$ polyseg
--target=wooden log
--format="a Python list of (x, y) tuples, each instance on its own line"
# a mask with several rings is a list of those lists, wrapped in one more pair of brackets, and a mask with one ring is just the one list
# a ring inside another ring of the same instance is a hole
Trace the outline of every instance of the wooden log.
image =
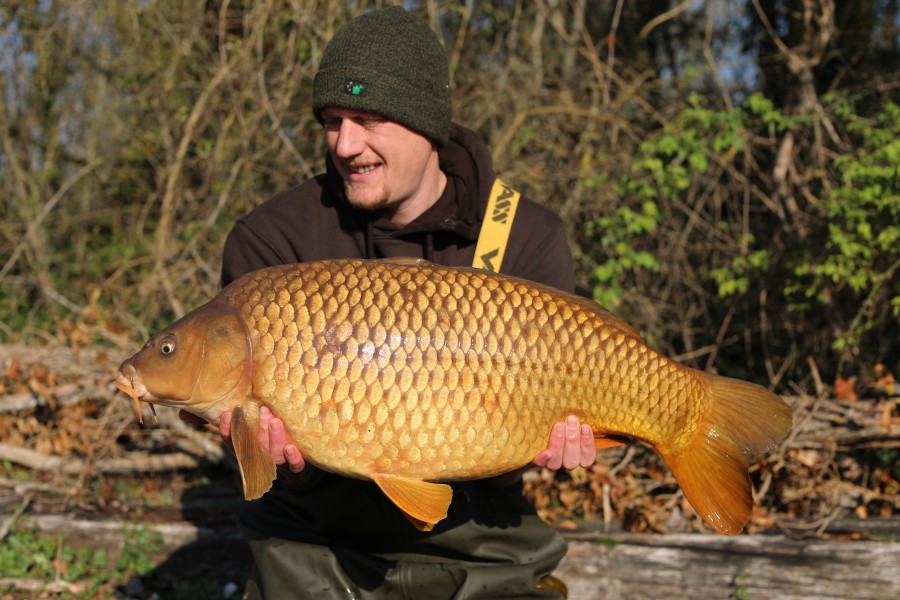
[(182, 453), (152, 454), (141, 452), (134, 452), (124, 457), (100, 459), (87, 464), (83, 460), (43, 454), (26, 448), (0, 443), (0, 460), (9, 461), (35, 470), (56, 472), (68, 475), (76, 475), (88, 468), (100, 473), (109, 474), (126, 474), (152, 472), (161, 472), (182, 469), (198, 469), (202, 464), (201, 460), (193, 456)]
[[(798, 540), (784, 536), (693, 534), (648, 535), (644, 534), (563, 532), (569, 543), (569, 552), (554, 574), (568, 586), (570, 600), (634, 600), (688, 598), (695, 600), (724, 600), (730, 598), (797, 600), (819, 599), (860, 600), (892, 599), (900, 597), (900, 544), (887, 542), (839, 541), (818, 539)], [(203, 553), (225, 548), (232, 553), (244, 547), (240, 534), (232, 527), (209, 529), (185, 522), (144, 525), (119, 521), (92, 521), (57, 515), (33, 516), (33, 521), (43, 532), (68, 535), (73, 543), (120, 547), (126, 530), (131, 527), (146, 527), (162, 535), (161, 555), (168, 555), (180, 547), (205, 543)], [(233, 573), (238, 580), (247, 573)], [(205, 555), (215, 565), (215, 557)]]
[(782, 600), (834, 599), (838, 600), (892, 598), (900, 598), (900, 544), (877, 542), (844, 542), (818, 539), (796, 540), (781, 536), (751, 535), (730, 536), (689, 534), (652, 535), (622, 534), (567, 534), (571, 548), (556, 573), (568, 586), (570, 600), (689, 598), (693, 600), (737, 598), (775, 598)]
[(96, 545), (121, 546), (127, 529), (145, 528), (161, 535), (161, 549), (164, 553), (173, 551), (182, 546), (200, 541), (215, 541), (222, 542), (243, 540), (240, 534), (235, 527), (225, 527), (217, 529), (202, 527), (186, 522), (158, 523), (145, 523), (116, 520), (99, 520), (79, 519), (66, 515), (34, 515), (29, 518), (41, 531), (52, 534), (66, 534), (76, 540), (89, 540)]

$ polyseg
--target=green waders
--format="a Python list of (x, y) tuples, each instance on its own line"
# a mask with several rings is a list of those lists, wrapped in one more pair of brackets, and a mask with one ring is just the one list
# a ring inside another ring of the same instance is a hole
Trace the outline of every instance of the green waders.
[(417, 532), (372, 483), (324, 474), (317, 486), (299, 493), (279, 486), (254, 503), (240, 520), (256, 563), (244, 597), (250, 599), (389, 599), (562, 598), (558, 592), (536, 587), (553, 570), (567, 551), (562, 537), (538, 517), (521, 494), (521, 484), (498, 489), (483, 481), (454, 484), (454, 499), (447, 519), (430, 532)]

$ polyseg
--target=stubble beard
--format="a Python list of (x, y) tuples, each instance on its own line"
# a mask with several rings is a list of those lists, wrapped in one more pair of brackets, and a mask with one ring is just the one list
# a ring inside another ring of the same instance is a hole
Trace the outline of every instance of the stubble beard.
[(370, 189), (358, 190), (353, 186), (345, 182), (345, 194), (351, 206), (361, 211), (374, 213), (380, 211), (389, 205), (390, 199), (390, 195), (389, 190), (383, 188), (374, 193)]

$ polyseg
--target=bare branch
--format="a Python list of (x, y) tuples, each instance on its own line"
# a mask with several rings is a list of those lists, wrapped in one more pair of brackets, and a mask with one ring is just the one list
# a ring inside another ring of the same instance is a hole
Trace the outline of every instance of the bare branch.
[(49, 214), (75, 184), (103, 162), (98, 159), (94, 159), (68, 178), (44, 205), (29, 225), (23, 240), (16, 246), (8, 260), (0, 270), (0, 279), (4, 278), (12, 268), (28, 242), (34, 242), (35, 233)]
[(82, 583), (70, 582), (62, 580), (41, 580), (17, 578), (4, 577), (0, 579), (0, 588), (5, 588), (9, 587), (21, 591), (35, 593), (39, 592), (72, 594), (76, 595), (81, 594), (88, 590), (88, 584)]
[(198, 469), (202, 462), (193, 456), (181, 453), (160, 454), (132, 453), (126, 457), (97, 460), (89, 464), (82, 460), (44, 454), (28, 449), (0, 442), (0, 460), (6, 460), (37, 471), (54, 472), (66, 475), (77, 475), (88, 469), (105, 474), (121, 474), (172, 471), (182, 469)]
[(694, 0), (684, 0), (682, 3), (659, 15), (650, 20), (639, 32), (639, 37), (642, 39), (646, 38), (653, 30), (664, 23), (677, 17), (691, 6)]

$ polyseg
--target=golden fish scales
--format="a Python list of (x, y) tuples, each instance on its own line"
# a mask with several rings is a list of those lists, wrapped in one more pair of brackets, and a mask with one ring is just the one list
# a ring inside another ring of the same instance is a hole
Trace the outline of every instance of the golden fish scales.
[[(703, 406), (674, 400), (682, 389), (698, 383), (615, 325), (590, 305), (582, 307), (516, 280), (491, 278), (484, 273), (421, 268), (413, 272), (397, 264), (349, 262), (336, 272), (312, 262), (309, 274), (289, 280), (278, 268), (250, 275), (225, 295), (226, 301), (238, 308), (250, 327), (253, 347), (259, 349), (252, 387), (280, 415), (309, 460), (346, 475), (367, 477), (373, 472), (389, 471), (405, 476), (447, 481), (495, 475), (521, 467), (545, 447), (551, 426), (572, 412), (587, 422), (617, 422), (617, 433), (644, 439), (659, 436), (652, 428), (678, 431), (674, 445), (693, 433), (687, 425)], [(652, 424), (644, 414), (623, 412), (621, 404), (641, 394), (665, 416)], [(631, 379), (631, 389), (620, 388), (632, 368), (647, 374), (643, 379)], [(603, 390), (599, 399), (592, 390)]]
[[(747, 464), (783, 437), (790, 425), (790, 408), (761, 386), (710, 375), (685, 367), (647, 347), (631, 327), (592, 301), (533, 283), (473, 269), (441, 267), (409, 258), (380, 261), (340, 260), (272, 267), (251, 273), (228, 286), (215, 299), (154, 336), (140, 353), (123, 363), (117, 385), (133, 397), (184, 408), (215, 423), (223, 410), (234, 410), (233, 437), (248, 499), (261, 496), (276, 474), (270, 455), (255, 441), (259, 407), (266, 404), (281, 418), (308, 461), (334, 473), (373, 479), (418, 528), (429, 529), (445, 516), (451, 488), (434, 482), (484, 478), (514, 470), (526, 464), (545, 447), (552, 424), (573, 413), (593, 427), (600, 447), (632, 438), (645, 441), (661, 453), (698, 513), (719, 531), (737, 533), (749, 517), (752, 500)], [(175, 348), (187, 349), (173, 372)]]

